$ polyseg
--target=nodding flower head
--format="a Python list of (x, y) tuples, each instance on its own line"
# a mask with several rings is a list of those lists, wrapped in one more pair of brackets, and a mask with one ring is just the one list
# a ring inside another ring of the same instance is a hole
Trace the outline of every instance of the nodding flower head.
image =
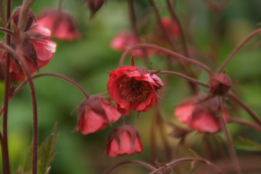
[[(24, 30), (25, 31), (26, 31), (31, 27), (33, 23), (36, 19), (34, 14), (32, 10), (29, 9), (28, 11), (26, 23)], [(12, 20), (13, 22), (16, 26), (18, 26), (19, 20), (21, 9), (21, 7), (16, 7), (13, 12), (12, 16), (10, 18), (11, 22)]]
[(46, 9), (39, 14), (37, 18), (37, 24), (44, 27), (49, 29), (51, 32), (51, 36), (52, 36), (58, 39), (70, 41), (76, 39), (80, 38), (80, 34), (78, 30), (74, 19), (71, 14), (68, 13), (63, 11), (64, 10), (52, 9)]
[(107, 88), (110, 95), (112, 99), (116, 102), (118, 111), (123, 114), (129, 115), (130, 111), (134, 110), (138, 111), (142, 111), (144, 112), (149, 110), (156, 103), (158, 94), (157, 95), (157, 90), (163, 86), (163, 83), (159, 77), (155, 74), (151, 74), (145, 69), (134, 65), (134, 61), (132, 61), (132, 66), (124, 66), (117, 69), (111, 72), (110, 71), (109, 79), (107, 84)]
[(98, 95), (96, 96), (91, 96), (90, 98), (83, 100), (78, 108), (77, 107), (78, 113), (78, 119), (77, 124), (75, 130), (77, 131), (81, 131), (82, 134), (87, 134), (97, 132), (98, 130), (105, 129), (108, 125), (109, 124), (117, 121), (121, 116), (121, 115), (117, 110), (115, 107), (111, 107), (112, 103), (111, 99), (103, 97), (103, 96)]
[(185, 124), (192, 129), (198, 130), (200, 132), (208, 132), (212, 133), (216, 132), (222, 128), (222, 125), (220, 124), (219, 117), (222, 116), (227, 122), (228, 116), (228, 112), (225, 104), (221, 110), (221, 107), (217, 97), (213, 98), (211, 98), (206, 94), (200, 94), (196, 96), (188, 99), (178, 106), (174, 112), (174, 114), (180, 122), (181, 122)]
[(122, 155), (126, 155), (124, 154), (131, 155), (137, 153), (141, 153), (143, 149), (143, 146), (141, 141), (140, 138), (138, 130), (133, 126), (129, 125), (125, 125), (115, 129), (110, 133), (107, 141), (106, 152), (108, 156), (112, 157), (116, 157)]

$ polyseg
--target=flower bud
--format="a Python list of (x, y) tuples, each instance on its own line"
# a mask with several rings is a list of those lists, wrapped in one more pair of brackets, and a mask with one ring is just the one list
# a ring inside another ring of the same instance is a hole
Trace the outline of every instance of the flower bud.
[(233, 84), (229, 77), (224, 73), (226, 72), (219, 74), (214, 76), (210, 78), (210, 93), (217, 95), (223, 96), (226, 95), (229, 90)]
[[(33, 11), (29, 9), (28, 13), (27, 14), (27, 19), (24, 31), (27, 31), (31, 26), (35, 20), (35, 17)], [(10, 19), (14, 21), (12, 22), (17, 26), (18, 26), (20, 13), (21, 11), (21, 7), (16, 7), (18, 8), (15, 8), (12, 15)]]
[(93, 17), (95, 14), (101, 7), (105, 1), (106, 0), (86, 0), (85, 2), (88, 4), (89, 8), (91, 11), (91, 17), (89, 18), (93, 18)]

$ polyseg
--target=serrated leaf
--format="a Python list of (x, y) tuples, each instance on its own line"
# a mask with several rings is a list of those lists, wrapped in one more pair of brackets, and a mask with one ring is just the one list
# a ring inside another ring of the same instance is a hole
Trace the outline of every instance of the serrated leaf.
[(57, 125), (57, 123), (55, 123), (54, 127), (53, 127), (51, 135), (47, 138), (44, 141), (41, 145), (38, 150), (39, 158), (39, 168), (40, 174), (48, 174), (50, 169), (50, 166), (49, 166), (51, 162), (54, 158), (56, 154), (56, 152), (54, 152), (55, 148), (55, 143), (59, 135), (55, 133)]
[(233, 141), (233, 144), (236, 149), (250, 151), (261, 151), (261, 145), (257, 143), (247, 139), (241, 137), (238, 139)]
[(32, 144), (31, 144), (26, 155), (26, 158), (24, 168), (24, 172), (25, 174), (30, 173), (30, 172), (32, 168)]

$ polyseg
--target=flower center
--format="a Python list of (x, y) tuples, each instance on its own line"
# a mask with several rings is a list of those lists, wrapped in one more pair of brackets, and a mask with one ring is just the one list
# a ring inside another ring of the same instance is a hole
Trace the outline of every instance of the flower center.
[(118, 85), (120, 92), (120, 96), (127, 101), (134, 102), (140, 102), (145, 101), (148, 97), (152, 89), (152, 88), (149, 82), (145, 81), (139, 81), (137, 80), (133, 77), (129, 77), (125, 75), (119, 78)]

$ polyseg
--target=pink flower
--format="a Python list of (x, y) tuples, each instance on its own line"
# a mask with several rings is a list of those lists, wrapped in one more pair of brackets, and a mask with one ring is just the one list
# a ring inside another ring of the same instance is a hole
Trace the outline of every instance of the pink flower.
[(103, 96), (91, 96), (90, 98), (86, 99), (82, 102), (77, 110), (78, 110), (78, 121), (75, 130), (77, 131), (81, 131), (82, 134), (87, 134), (96, 132), (99, 130), (105, 129), (108, 125), (109, 124), (117, 121), (121, 116), (121, 115), (117, 110), (116, 108), (112, 107), (111, 108), (112, 103), (110, 99), (102, 97)]
[(216, 132), (222, 128), (222, 126), (219, 121), (218, 115), (221, 114), (224, 118), (226, 122), (228, 118), (228, 112), (226, 106), (224, 106), (222, 113), (221, 113), (218, 100), (217, 98), (206, 99), (207, 95), (208, 94), (200, 94), (196, 96), (187, 100), (177, 107), (174, 113), (179, 121), (187, 125), (192, 129), (198, 130), (200, 132), (208, 132), (212, 133)]
[(51, 36), (52, 36), (58, 39), (70, 41), (76, 39), (80, 38), (80, 34), (77, 28), (74, 20), (72, 16), (69, 14), (63, 11), (54, 9), (46, 9), (38, 15), (37, 20), (37, 24), (49, 29), (51, 32)]
[(143, 147), (139, 134), (137, 130), (134, 126), (126, 125), (115, 129), (111, 132), (108, 138), (108, 140), (106, 150), (107, 155), (111, 157), (115, 157), (126, 154), (129, 155), (131, 155), (137, 153), (141, 153), (143, 149)]
[[(111, 41), (110, 46), (115, 50), (123, 52), (130, 46), (137, 44), (139, 44), (139, 41), (135, 34), (131, 31), (125, 31), (119, 34)], [(130, 55), (134, 55), (136, 57), (146, 57), (154, 53), (155, 52), (151, 49), (132, 49), (129, 53)]]
[[(24, 35), (24, 39), (22, 44), (20, 43), (20, 39), (19, 34), (15, 31), (13, 32), (12, 37), (12, 41), (11, 45), (15, 48), (20, 48), (21, 52), (25, 59), (25, 61), (29, 69), (31, 74), (35, 73), (36, 72), (41, 68), (45, 67), (53, 57), (53, 55), (56, 49), (56, 43), (50, 40), (50, 31), (47, 29), (43, 27), (39, 26), (35, 26), (29, 27), (29, 23), (32, 24), (32, 20), (27, 20), (27, 25), (25, 30), (23, 34)], [(15, 58), (11, 56), (10, 67), (10, 72), (11, 80), (14, 81), (20, 81), (24, 80), (25, 76), (25, 75), (20, 64)], [(14, 25), (18, 25), (18, 17), (16, 16), (20, 8), (16, 8), (14, 15), (12, 15), (11, 19), (14, 20)], [(6, 61), (6, 51), (4, 51), (0, 54), (0, 58), (2, 63)], [(33, 12), (29, 11), (29, 15)], [(32, 16), (28, 16), (29, 19)]]
[(117, 104), (117, 108), (120, 113), (127, 115), (133, 110), (139, 111), (143, 111), (143, 112), (147, 111), (156, 103), (157, 99), (157, 90), (163, 86), (163, 82), (161, 80), (158, 76), (154, 74), (150, 74), (146, 69), (136, 66), (134, 66), (134, 62), (132, 62), (132, 66), (127, 66), (121, 67), (111, 72), (110, 71), (109, 79), (107, 84), (107, 88), (109, 93), (111, 97)]

